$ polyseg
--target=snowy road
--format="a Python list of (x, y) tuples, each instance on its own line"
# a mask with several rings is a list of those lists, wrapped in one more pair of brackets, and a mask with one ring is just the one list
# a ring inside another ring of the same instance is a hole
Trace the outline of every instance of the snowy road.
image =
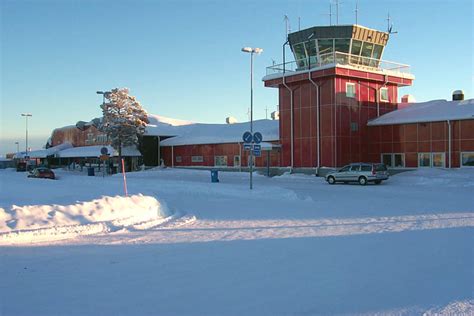
[[(474, 240), (474, 170), (462, 171), (425, 170), (401, 174), (380, 186), (328, 185), (319, 178), (299, 175), (287, 175), (276, 178), (255, 177), (255, 190), (249, 193), (246, 173), (220, 173), (221, 184), (209, 184), (209, 173), (204, 171), (163, 170), (129, 174), (130, 193), (153, 196), (172, 215), (125, 225), (115, 223), (112, 229), (89, 231), (86, 225), (99, 225), (103, 222), (75, 225), (79, 233), (66, 236), (54, 232), (71, 226), (44, 228), (41, 240), (37, 238), (40, 230), (4, 231), (0, 235), (24, 234), (16, 247), (15, 239), (4, 239), (0, 253), (0, 315), (316, 315), (327, 314), (398, 315), (474, 313), (474, 254), (472, 248)], [(101, 197), (120, 194), (120, 177), (101, 178), (60, 171), (61, 180), (48, 182), (25, 178), (20, 173), (0, 171), (0, 207), (6, 210), (32, 210), (33, 203), (48, 215), (43, 225), (59, 220), (49, 210), (75, 210), (83, 204), (89, 207), (81, 213), (85, 216), (103, 209), (100, 202), (89, 203), (80, 201), (100, 201)], [(9, 221), (3, 230), (14, 226)], [(23, 195), (25, 186), (30, 194)]]

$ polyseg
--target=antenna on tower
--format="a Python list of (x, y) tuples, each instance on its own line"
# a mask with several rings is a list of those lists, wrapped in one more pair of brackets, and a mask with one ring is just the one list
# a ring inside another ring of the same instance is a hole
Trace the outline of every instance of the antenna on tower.
[(330, 0), (329, 5), (329, 14), (321, 14), (324, 15), (328, 15), (329, 17), (329, 24), (331, 27), (332, 23), (332, 14), (333, 16), (332, 9), (332, 5)]
[(286, 35), (285, 39), (289, 38), (288, 37), (288, 35), (291, 31), (291, 28), (288, 16), (286, 15), (284, 15), (285, 27), (285, 31)]
[(298, 17), (298, 31), (302, 30), (301, 29), (301, 17)]
[(357, 26), (358, 22), (358, 13), (359, 9), (358, 8), (358, 0), (356, 1), (355, 10), (355, 23)]
[(391, 23), (391, 19), (389, 11), (388, 14), (386, 21), (387, 19), (387, 33), (392, 34), (396, 34), (399, 32), (397, 31), (392, 31), (393, 27), (393, 23)]
[(336, 25), (340, 24), (339, 23), (339, 19), (338, 21), (339, 15), (339, 4), (340, 4), (339, 0), (335, 0), (336, 12)]

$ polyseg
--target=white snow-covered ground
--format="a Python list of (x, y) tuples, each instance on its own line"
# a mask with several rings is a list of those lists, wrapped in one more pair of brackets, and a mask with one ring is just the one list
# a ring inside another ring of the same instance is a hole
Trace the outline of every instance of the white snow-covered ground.
[(303, 175), (287, 175), (271, 178), (256, 175), (252, 192), (248, 188), (248, 173), (219, 172), (220, 183), (210, 183), (210, 171), (159, 169), (128, 174), (129, 198), (123, 197), (122, 177), (88, 177), (83, 173), (57, 170), (58, 181), (26, 178), (26, 174), (0, 169), (0, 315), (328, 315), (419, 315), (474, 314), (474, 169), (450, 170), (427, 169), (399, 174), (380, 185), (328, 185), (320, 178)]

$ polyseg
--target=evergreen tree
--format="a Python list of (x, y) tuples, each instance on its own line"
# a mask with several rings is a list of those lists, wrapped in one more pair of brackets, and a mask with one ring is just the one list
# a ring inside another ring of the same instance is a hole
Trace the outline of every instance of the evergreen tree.
[(139, 138), (144, 134), (147, 123), (149, 123), (147, 113), (133, 95), (131, 97), (127, 88), (117, 88), (105, 93), (106, 102), (101, 105), (103, 112), (103, 119), (101, 128), (107, 135), (113, 148), (118, 151), (120, 162), (122, 158), (122, 148), (129, 146), (138, 146)]

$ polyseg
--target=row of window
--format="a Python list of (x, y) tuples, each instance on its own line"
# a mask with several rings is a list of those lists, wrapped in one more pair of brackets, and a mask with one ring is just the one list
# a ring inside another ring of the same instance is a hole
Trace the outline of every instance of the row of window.
[(307, 66), (308, 60), (313, 65), (319, 62), (325, 63), (325, 58), (332, 58), (331, 54), (334, 52), (339, 52), (347, 54), (351, 54), (351, 63), (363, 64), (367, 66), (378, 67), (378, 61), (381, 58), (384, 46), (352, 39), (339, 39), (317, 39), (299, 43), (292, 46), (292, 49), (299, 67)]
[[(418, 167), (433, 167), (442, 168), (446, 167), (446, 156), (444, 152), (431, 152), (427, 153), (418, 153)], [(390, 167), (405, 167), (405, 154), (399, 153), (387, 153), (381, 155), (381, 162)], [(460, 154), (461, 162), (461, 167), (474, 167), (474, 152), (463, 152)]]
[[(227, 166), (228, 164), (228, 160), (227, 156), (214, 156), (214, 165), (217, 166)], [(192, 156), (190, 160), (194, 163), (200, 163), (204, 162), (203, 156)], [(233, 163), (234, 167), (240, 167), (241, 163), (239, 155), (235, 155)], [(177, 156), (176, 155), (175, 160), (178, 164), (182, 162), (182, 156)]]
[[(354, 83), (347, 82), (346, 85), (346, 97), (355, 98), (356, 96), (356, 84)], [(383, 87), (379, 89), (379, 100), (382, 102), (389, 102), (389, 92), (387, 87)]]

